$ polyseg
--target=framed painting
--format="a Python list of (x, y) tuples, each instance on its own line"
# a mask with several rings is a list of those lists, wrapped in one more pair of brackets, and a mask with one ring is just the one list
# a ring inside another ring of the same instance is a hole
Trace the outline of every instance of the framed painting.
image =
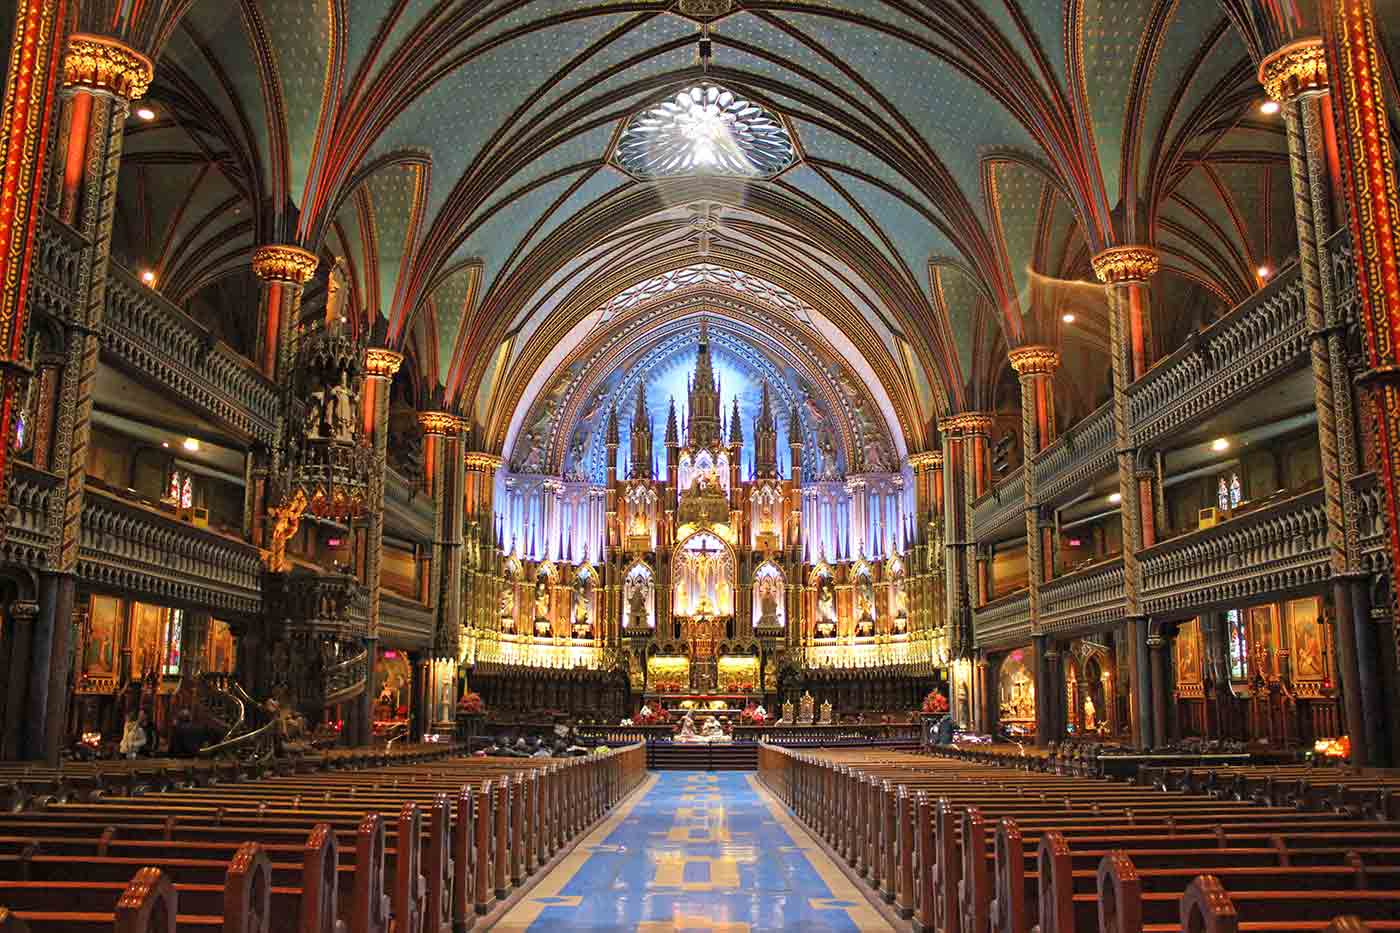
[(82, 670), (85, 675), (97, 677), (116, 675), (116, 658), (120, 649), (119, 642), (122, 626), (123, 606), (121, 598), (93, 595), (90, 603), (88, 636), (83, 647)]
[(1329, 680), (1328, 661), (1329, 649), (1326, 630), (1322, 622), (1318, 596), (1289, 600), (1285, 605), (1285, 615), (1291, 648), (1292, 665), (1294, 679), (1300, 681), (1319, 682)]
[(1202, 681), (1202, 649), (1199, 619), (1193, 619), (1180, 625), (1175, 646), (1176, 650), (1177, 682), (1183, 685), (1199, 685)]
[(1276, 653), (1278, 648), (1276, 609), (1274, 604), (1250, 606), (1247, 611), (1249, 622), (1249, 639), (1252, 657), (1251, 661), (1256, 664), (1260, 675), (1269, 676), (1278, 674)]

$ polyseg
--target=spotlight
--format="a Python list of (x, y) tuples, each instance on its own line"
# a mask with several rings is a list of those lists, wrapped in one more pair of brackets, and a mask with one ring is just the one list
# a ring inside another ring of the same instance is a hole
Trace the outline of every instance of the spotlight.
[(1222, 452), (1228, 450), (1230, 446), (1230, 442), (1227, 438), (1221, 437), (1212, 441), (1211, 447), (1214, 452)]
[(164, 448), (169, 448), (170, 445), (168, 441), (163, 441), (161, 446)]
[(1108, 500), (1111, 504), (1121, 504), (1121, 493), (1115, 492), (1109, 495)]
[(200, 448), (200, 443), (196, 438), (189, 437), (184, 440), (182, 445), (185, 450), (191, 452), (197, 452)]
[(1268, 264), (1262, 264), (1255, 270), (1261, 280), (1266, 280), (1270, 278), (1273, 270)]
[(140, 278), (143, 283), (148, 286), (153, 286), (156, 281), (156, 274), (151, 270), (148, 269), (141, 272)]
[(135, 111), (135, 115), (140, 119), (147, 122), (153, 121), (156, 117), (156, 113), (151, 107), (140, 107)]
[(1266, 115), (1272, 115), (1276, 114), (1280, 111), (1281, 107), (1278, 101), (1272, 100), (1266, 100), (1259, 105), (1260, 112)]
[(1062, 316), (1062, 322), (1066, 324), (1072, 324), (1076, 321), (1076, 316), (1072, 313), (1064, 313)]

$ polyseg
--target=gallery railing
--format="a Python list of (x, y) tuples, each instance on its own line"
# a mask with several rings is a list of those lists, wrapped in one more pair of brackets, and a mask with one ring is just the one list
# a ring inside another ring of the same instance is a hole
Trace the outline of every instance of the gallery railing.
[(1123, 564), (1120, 556), (1055, 578), (1041, 585), (1039, 592), (1040, 626), (1042, 632), (1062, 637), (1102, 627), (1122, 619), (1124, 613)]
[(1302, 279), (1297, 265), (1293, 265), (1210, 327), (1190, 337), (1175, 353), (1160, 362), (1128, 389), (1134, 444), (1147, 447), (1236, 401), (1257, 392), (1260, 387), (1306, 364), (1308, 350)]
[(1139, 552), (1143, 576), (1142, 601), (1144, 614), (1156, 617), (1185, 616), (1324, 583), (1328, 578), (1324, 493), (1319, 489), (1272, 502), (1211, 528), (1188, 533)]
[(11, 508), (5, 541), (0, 542), (0, 551), (7, 562), (36, 569), (44, 566), (47, 562), (52, 541), (49, 531), (49, 515), (54, 496), (61, 496), (61, 478), (54, 474), (34, 469), (24, 464), (16, 464), (9, 494)]
[(1105, 403), (1059, 438), (1033, 459), (1033, 468), (1036, 472), (1036, 487), (1041, 503), (1050, 503), (1067, 495), (1080, 486), (1108, 472), (1114, 466), (1115, 450), (1115, 437), (1111, 404)]
[(175, 516), (88, 485), (82, 509), (78, 577), (89, 584), (174, 605), (189, 605), (245, 615), (255, 614), (262, 609), (261, 575), (262, 565), (258, 548), (237, 539), (180, 520)]
[(1023, 588), (1006, 594), (973, 610), (973, 624), (976, 644), (981, 648), (990, 649), (1026, 644), (1030, 637), (1029, 591)]
[(381, 587), (380, 594), (380, 611), (379, 626), (381, 640), (390, 637), (412, 643), (431, 642), (435, 624), (435, 616), (433, 610), (422, 603)]
[(983, 542), (997, 540), (1018, 532), (1024, 535), (1025, 493), (1024, 464), (1016, 468), (1004, 477), (985, 495), (973, 505), (973, 533), (976, 540)]

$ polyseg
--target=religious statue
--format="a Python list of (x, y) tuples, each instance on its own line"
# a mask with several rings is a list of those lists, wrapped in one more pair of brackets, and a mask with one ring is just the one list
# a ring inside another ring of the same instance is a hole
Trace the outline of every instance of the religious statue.
[(573, 604), (573, 633), (576, 638), (589, 638), (591, 634), (588, 598), (588, 575), (580, 574), (574, 580), (572, 596)]
[(712, 743), (720, 743), (729, 741), (729, 737), (727, 736), (718, 720), (713, 716), (709, 716), (706, 720), (703, 727), (701, 736), (704, 741)]
[(1096, 727), (1096, 708), (1091, 696), (1086, 691), (1083, 704), (1083, 709), (1084, 731), (1093, 731)]
[(645, 628), (648, 624), (648, 619), (645, 593), (641, 582), (633, 582), (629, 588), (628, 597), (628, 626), (634, 628)]
[(691, 714), (688, 711), (681, 720), (680, 731), (677, 737), (677, 741), (682, 742), (692, 742), (697, 740), (694, 725), (694, 721)]
[(350, 441), (354, 439), (355, 409), (354, 394), (347, 383), (348, 376), (342, 372), (339, 383), (331, 388), (330, 410), (329, 417), (332, 436), (338, 441)]
[(514, 591), (512, 585), (508, 585), (501, 591), (499, 602), (499, 609), (500, 627), (502, 631), (509, 632), (514, 630), (514, 622), (515, 608)]
[(760, 613), (759, 626), (775, 626), (779, 624), (778, 609), (778, 600), (775, 586), (765, 585), (762, 589), (760, 597)]
[(318, 387), (310, 393), (304, 425), (304, 430), (307, 438), (314, 439), (319, 439), (327, 436), (325, 395), (324, 390)]
[(823, 576), (818, 578), (817, 591), (817, 613), (816, 626), (817, 634), (822, 637), (830, 637), (835, 635), (837, 622), (834, 586), (829, 577)]

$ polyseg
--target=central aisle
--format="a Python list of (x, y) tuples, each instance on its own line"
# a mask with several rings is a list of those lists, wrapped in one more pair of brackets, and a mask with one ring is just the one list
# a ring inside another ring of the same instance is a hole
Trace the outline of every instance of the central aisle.
[(599, 930), (650, 933), (679, 930), (743, 933), (765, 930), (887, 931), (892, 928), (750, 773), (666, 772), (653, 776), (647, 788), (592, 833), (498, 922), (494, 930)]

